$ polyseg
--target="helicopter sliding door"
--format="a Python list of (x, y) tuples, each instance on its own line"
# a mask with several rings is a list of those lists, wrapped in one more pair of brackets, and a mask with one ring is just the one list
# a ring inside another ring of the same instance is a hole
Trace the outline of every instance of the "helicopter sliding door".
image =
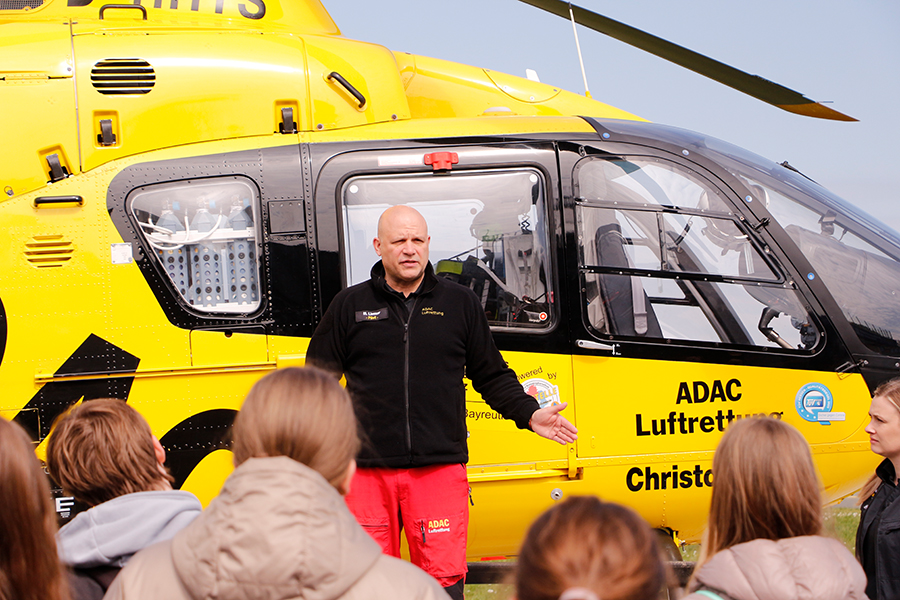
[[(835, 372), (850, 357), (828, 320), (801, 285), (790, 264), (754, 222), (718, 178), (696, 164), (642, 148), (641, 155), (605, 152), (582, 145), (562, 154), (562, 168), (572, 174), (571, 230), (568, 267), (580, 301), (580, 323), (572, 322), (573, 374), (580, 435), (577, 443), (579, 464), (603, 468), (607, 495), (646, 509), (656, 523), (677, 516), (671, 513), (657, 514), (669, 494), (699, 501), (711, 485), (711, 454), (726, 427), (737, 419), (767, 415), (793, 423), (813, 443), (833, 443), (846, 439), (859, 429), (862, 415), (844, 413), (858, 385)], [(673, 502), (666, 511), (687, 510), (691, 502)], [(682, 531), (688, 538), (699, 532)]]
[[(377, 258), (372, 246), (380, 214), (391, 205), (407, 204), (416, 208), (426, 219), (431, 237), (430, 258), (437, 274), (470, 288), (482, 304), (498, 347), (528, 393), (544, 406), (572, 397), (571, 358), (567, 349), (566, 316), (558, 282), (559, 203), (556, 154), (551, 144), (437, 145), (386, 141), (368, 149), (359, 145), (311, 145), (323, 307), (341, 287), (366, 281)], [(465, 435), (469, 450), (468, 479), (472, 490), (468, 550), (469, 559), (515, 552), (509, 540), (555, 498), (560, 484), (574, 466), (574, 449), (522, 431), (491, 408), (467, 379), (459, 391), (465, 395), (465, 410), (459, 414), (461, 435)], [(431, 306), (416, 308), (441, 319)], [(566, 415), (575, 420), (574, 407), (569, 406)]]
[[(571, 363), (566, 351), (564, 334), (551, 241), (554, 237), (556, 195), (556, 156), (549, 144), (527, 148), (522, 146), (404, 147), (398, 141), (394, 147), (366, 150), (357, 145), (352, 152), (339, 153), (339, 145), (312, 146), (313, 164), (324, 164), (315, 176), (320, 261), (322, 266), (323, 307), (341, 287), (366, 281), (377, 258), (372, 245), (381, 212), (397, 203), (415, 207), (426, 218), (431, 238), (430, 259), (438, 275), (469, 287), (479, 299), (504, 357), (516, 372), (525, 390), (544, 405), (560, 401), (571, 393)], [(465, 425), (470, 453), (469, 469), (471, 481), (536, 477), (537, 463), (556, 461), (544, 476), (558, 476), (566, 466), (566, 448), (533, 435), (524, 435), (490, 408), (467, 380)], [(441, 156), (449, 159), (443, 168), (431, 167)], [(339, 239), (330, 240), (327, 233), (333, 229), (341, 233)], [(452, 152), (458, 162), (448, 162)]]

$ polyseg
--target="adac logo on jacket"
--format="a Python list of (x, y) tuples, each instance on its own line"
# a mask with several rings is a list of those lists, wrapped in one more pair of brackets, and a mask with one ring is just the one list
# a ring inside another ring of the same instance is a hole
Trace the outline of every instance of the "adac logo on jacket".
[(436, 310), (432, 307), (424, 307), (420, 310), (422, 315), (427, 315), (443, 317), (445, 312)]

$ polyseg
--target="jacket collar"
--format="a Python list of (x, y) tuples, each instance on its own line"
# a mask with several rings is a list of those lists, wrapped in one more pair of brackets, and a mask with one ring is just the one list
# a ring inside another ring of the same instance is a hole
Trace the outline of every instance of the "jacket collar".
[(890, 459), (885, 458), (876, 469), (876, 475), (885, 483), (892, 487), (896, 487), (894, 481), (895, 483), (896, 473), (893, 464)]
[[(384, 267), (382, 262), (379, 261), (373, 265), (370, 273), (371, 281), (377, 290), (383, 291), (387, 293), (396, 293), (386, 282)], [(438, 282), (437, 276), (435, 274), (430, 260), (426, 265), (423, 281), (420, 287), (420, 293), (422, 294), (431, 292), (436, 286)]]

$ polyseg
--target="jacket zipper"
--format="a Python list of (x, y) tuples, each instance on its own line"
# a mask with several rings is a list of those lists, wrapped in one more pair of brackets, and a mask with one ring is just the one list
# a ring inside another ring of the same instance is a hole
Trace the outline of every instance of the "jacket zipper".
[(424, 546), (426, 542), (425, 529), (425, 527), (424, 522), (420, 522), (420, 529), (422, 536), (422, 542)]
[[(405, 353), (404, 368), (404, 389), (406, 417), (405, 428), (407, 446), (411, 463), (413, 454), (412, 450), (411, 437), (410, 412), (409, 369), (410, 356), (409, 341), (409, 327), (415, 308), (417, 301), (416, 297), (405, 321), (403, 339)], [(424, 537), (424, 529), (423, 531), (423, 539)]]

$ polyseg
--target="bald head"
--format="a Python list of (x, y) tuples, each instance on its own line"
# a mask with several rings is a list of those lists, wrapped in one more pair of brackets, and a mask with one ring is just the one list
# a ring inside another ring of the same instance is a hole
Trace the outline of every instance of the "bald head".
[(381, 257), (387, 283), (392, 288), (407, 295), (416, 290), (423, 278), (428, 259), (430, 238), (425, 220), (419, 212), (409, 206), (396, 205), (383, 212), (378, 223), (378, 235), (373, 242), (376, 253)]
[(399, 227), (414, 226), (420, 228), (427, 238), (427, 223), (420, 213), (415, 209), (406, 205), (396, 205), (385, 210), (380, 217), (378, 223), (378, 238), (382, 238), (385, 231), (393, 230)]

